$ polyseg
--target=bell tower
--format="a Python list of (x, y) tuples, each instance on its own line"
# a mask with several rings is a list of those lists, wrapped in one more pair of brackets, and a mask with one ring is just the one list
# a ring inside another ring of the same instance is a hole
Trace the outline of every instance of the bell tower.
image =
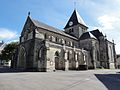
[(72, 14), (65, 27), (64, 28), (66, 33), (67, 33), (77, 38), (79, 38), (83, 33), (87, 31), (88, 27), (87, 26), (81, 17), (78, 13), (76, 9), (75, 9)]

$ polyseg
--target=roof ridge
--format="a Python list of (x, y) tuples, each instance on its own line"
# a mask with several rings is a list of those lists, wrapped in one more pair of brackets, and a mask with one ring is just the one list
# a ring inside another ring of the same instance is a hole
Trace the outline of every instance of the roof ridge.
[(88, 26), (86, 24), (76, 9), (75, 12), (77, 17), (78, 23), (82, 24), (83, 25)]
[(90, 38), (94, 38), (97, 39), (91, 32), (89, 32)]

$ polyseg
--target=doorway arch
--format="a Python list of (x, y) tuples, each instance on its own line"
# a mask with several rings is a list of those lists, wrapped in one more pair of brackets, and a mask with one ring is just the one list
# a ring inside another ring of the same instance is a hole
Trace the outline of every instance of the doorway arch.
[(61, 69), (59, 67), (59, 61), (60, 63), (59, 56), (59, 52), (57, 50), (55, 53), (55, 69), (57, 70)]

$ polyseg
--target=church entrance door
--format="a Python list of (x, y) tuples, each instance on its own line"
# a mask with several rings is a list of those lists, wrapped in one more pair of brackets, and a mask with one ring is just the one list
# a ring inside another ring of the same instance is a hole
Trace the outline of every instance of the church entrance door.
[(59, 70), (59, 57), (55, 57), (55, 69), (58, 70)]

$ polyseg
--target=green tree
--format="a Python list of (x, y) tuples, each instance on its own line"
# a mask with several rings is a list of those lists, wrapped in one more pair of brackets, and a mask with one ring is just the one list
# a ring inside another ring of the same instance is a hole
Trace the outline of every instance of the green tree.
[(1, 60), (6, 60), (7, 61), (12, 60), (12, 56), (15, 51), (16, 47), (17, 49), (18, 42), (12, 42), (8, 44), (7, 44), (3, 50), (2, 51), (0, 56)]

